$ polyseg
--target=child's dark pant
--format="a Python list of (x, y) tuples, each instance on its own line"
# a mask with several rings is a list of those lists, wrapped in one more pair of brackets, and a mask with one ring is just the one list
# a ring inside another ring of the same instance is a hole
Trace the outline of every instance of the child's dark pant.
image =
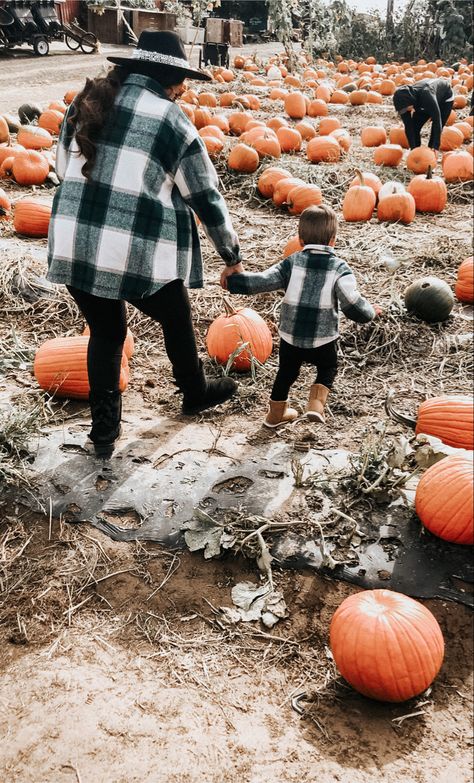
[(279, 353), (279, 367), (270, 398), (275, 401), (287, 400), (290, 388), (298, 378), (301, 367), (304, 363), (316, 366), (317, 372), (315, 383), (322, 384), (328, 388), (332, 387), (337, 371), (337, 339), (316, 348), (305, 349), (294, 346), (281, 339)]

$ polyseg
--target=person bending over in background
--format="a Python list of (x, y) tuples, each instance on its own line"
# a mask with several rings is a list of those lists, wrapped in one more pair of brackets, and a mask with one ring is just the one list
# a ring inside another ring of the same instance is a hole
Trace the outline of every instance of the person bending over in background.
[(272, 390), (268, 413), (263, 425), (274, 428), (298, 418), (297, 411), (288, 407), (288, 392), (298, 378), (301, 367), (304, 363), (317, 367), (315, 383), (311, 386), (306, 415), (312, 421), (325, 422), (324, 407), (337, 372), (338, 304), (347, 317), (359, 323), (367, 323), (375, 317), (376, 311), (369, 302), (360, 295), (355, 278), (349, 266), (333, 253), (337, 231), (337, 215), (329, 206), (322, 205), (307, 208), (301, 215), (299, 223), (299, 236), (303, 249), (261, 273), (237, 273), (226, 277), (222, 283), (231, 293), (252, 294), (282, 289), (286, 291), (281, 306), (279, 332), (280, 336), (279, 367)]
[(404, 125), (407, 138), (411, 149), (421, 146), (421, 129), (431, 118), (432, 126), (428, 146), (434, 150), (439, 151), (441, 133), (453, 108), (454, 95), (449, 81), (444, 78), (422, 80), (412, 85), (405, 85), (398, 88), (393, 95), (393, 101), (395, 109), (400, 115)]
[(194, 414), (227, 400), (238, 387), (232, 379), (207, 380), (198, 356), (189, 300), (185, 286), (194, 288), (203, 286), (203, 268), (194, 211), (225, 264), (222, 276), (241, 270), (239, 244), (224, 201), (218, 190), (217, 175), (196, 128), (174, 101), (183, 89), (184, 78), (207, 80), (211, 77), (189, 66), (183, 44), (175, 33), (144, 31), (131, 57), (108, 57), (115, 66), (105, 77), (89, 80), (75, 99), (63, 123), (57, 150), (57, 171), (60, 182), (53, 204), (48, 247), (49, 281), (66, 285), (89, 325), (88, 366), (92, 428), (89, 436), (99, 456), (109, 457), (120, 433), (121, 401), (119, 382), (122, 351), (127, 329), (125, 302), (129, 302), (161, 325), (177, 388), (183, 393), (182, 413)]

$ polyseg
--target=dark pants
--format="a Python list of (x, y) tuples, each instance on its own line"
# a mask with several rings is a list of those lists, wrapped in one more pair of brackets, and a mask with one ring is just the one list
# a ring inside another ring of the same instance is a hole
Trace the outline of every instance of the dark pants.
[(310, 349), (299, 348), (288, 343), (282, 339), (280, 343), (279, 356), (279, 367), (270, 398), (275, 401), (287, 400), (290, 388), (298, 378), (301, 367), (304, 363), (316, 366), (317, 372), (315, 382), (331, 388), (337, 372), (337, 339), (319, 347)]
[[(421, 130), (423, 127), (431, 118), (426, 112), (415, 112), (412, 119), (414, 132), (415, 147), (421, 146)], [(453, 101), (442, 102), (439, 107), (440, 108), (441, 122), (441, 131), (445, 125), (453, 107)], [(433, 132), (431, 132), (428, 144), (428, 146), (432, 148), (434, 143)]]
[[(98, 297), (68, 286), (69, 291), (85, 318), (90, 329), (90, 338), (88, 348), (88, 373), (91, 392), (96, 395), (106, 391), (117, 391), (119, 387), (120, 370), (123, 345), (127, 331), (126, 308), (124, 301)], [(167, 284), (156, 293), (149, 297), (136, 300), (128, 300), (132, 305), (159, 323), (162, 327), (166, 351), (172, 365), (175, 376), (189, 376), (199, 371), (199, 362), (188, 294), (182, 280), (176, 280)]]

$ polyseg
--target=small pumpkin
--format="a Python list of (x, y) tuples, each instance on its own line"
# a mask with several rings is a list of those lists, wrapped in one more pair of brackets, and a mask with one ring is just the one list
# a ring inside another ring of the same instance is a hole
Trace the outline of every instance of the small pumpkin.
[(367, 126), (361, 130), (361, 142), (364, 147), (377, 147), (387, 142), (387, 136), (385, 128), (382, 126)]
[(398, 166), (402, 159), (403, 155), (403, 150), (401, 146), (396, 144), (383, 144), (374, 149), (373, 158), (375, 164), (380, 165), (394, 167)]
[(268, 167), (259, 177), (257, 184), (257, 191), (265, 198), (272, 198), (274, 189), (277, 183), (282, 179), (289, 178), (291, 177), (291, 173), (283, 168), (273, 167)]
[(25, 103), (20, 106), (18, 110), (18, 114), (21, 124), (25, 125), (33, 123), (34, 121), (38, 119), (42, 112), (41, 107), (37, 104), (29, 103)]
[(253, 357), (263, 364), (272, 353), (272, 338), (271, 333), (267, 325), (260, 315), (250, 308), (234, 309), (226, 298), (224, 300), (225, 313), (221, 315), (211, 323), (206, 338), (206, 345), (210, 357), (215, 359), (220, 365), (226, 365), (232, 355), (240, 348), (243, 348), (235, 357), (232, 363), (232, 369), (241, 372), (247, 372), (251, 367)]
[(5, 191), (0, 187), (0, 219), (7, 218), (10, 216), (11, 210), (11, 203)]
[(17, 141), (27, 149), (32, 149), (37, 150), (50, 148), (53, 144), (53, 139), (50, 133), (43, 128), (35, 126), (22, 126), (18, 132), (17, 137)]
[(458, 269), (455, 287), (455, 294), (458, 300), (464, 303), (474, 304), (474, 257), (472, 256), (463, 260)]
[(325, 162), (337, 162), (340, 158), (341, 152), (341, 148), (337, 140), (330, 136), (319, 136), (309, 141), (307, 147), (307, 157), (312, 163)]
[[(41, 388), (59, 397), (78, 399), (88, 399), (90, 390), (87, 367), (88, 336), (76, 336), (78, 337), (54, 338), (46, 341), (37, 351), (34, 362), (34, 375)], [(127, 388), (129, 377), (127, 356), (123, 352), (120, 375), (120, 391), (123, 392)]]
[(409, 170), (416, 174), (424, 174), (428, 171), (428, 167), (435, 168), (437, 161), (436, 153), (426, 146), (420, 146), (411, 150), (408, 155), (406, 161), (406, 165)]
[(309, 184), (302, 185), (299, 185), (289, 191), (287, 200), (289, 213), (293, 215), (300, 215), (308, 206), (317, 206), (321, 204), (323, 199), (321, 190), (317, 185)]
[(238, 143), (231, 151), (228, 157), (228, 165), (230, 169), (244, 173), (252, 173), (256, 171), (259, 165), (259, 156), (257, 151), (246, 144)]
[(450, 287), (445, 281), (433, 276), (429, 276), (416, 280), (407, 287), (404, 294), (405, 305), (408, 311), (414, 313), (421, 319), (428, 322), (441, 322), (446, 320), (449, 316), (454, 305), (454, 297)]
[(51, 215), (51, 205), (43, 201), (32, 198), (25, 198), (15, 203), (14, 218), (14, 228), (17, 233), (28, 237), (43, 238), (47, 237)]
[(359, 183), (349, 188), (344, 197), (342, 208), (344, 219), (349, 222), (359, 222), (371, 220), (376, 203), (376, 195), (373, 189), (369, 186), (365, 184), (364, 176), (361, 172), (357, 172)]
[(366, 696), (380, 701), (401, 702), (420, 694), (430, 685), (440, 670), (444, 654), (444, 642), (441, 630), (435, 617), (426, 607), (406, 595), (390, 590), (367, 590), (352, 595), (344, 600), (333, 615), (330, 627), (330, 646), (336, 666), (346, 681), (359, 692)]
[(414, 177), (410, 182), (407, 189), (414, 199), (417, 211), (423, 213), (439, 213), (443, 211), (447, 202), (447, 190), (445, 182), (441, 177), (433, 176), (431, 166), (428, 166), (428, 170), (426, 174), (420, 174)]
[(298, 235), (289, 240), (285, 247), (283, 251), (283, 259), (293, 254), (302, 250), (303, 246)]
[(38, 122), (38, 126), (46, 130), (53, 135), (59, 135), (60, 130), (64, 117), (63, 112), (53, 109), (48, 109), (40, 115)]
[(400, 222), (407, 225), (414, 220), (416, 211), (416, 206), (412, 195), (407, 192), (399, 192), (394, 188), (387, 196), (383, 190), (383, 186), (379, 193), (379, 198), (377, 214), (379, 222)]
[(473, 510), (474, 506), (473, 487), (473, 460), (463, 456), (452, 455), (445, 458), (428, 468), (422, 477), (416, 489), (415, 502), (415, 510), (423, 525), (433, 534), (447, 541), (459, 544), (474, 544), (474, 521)]

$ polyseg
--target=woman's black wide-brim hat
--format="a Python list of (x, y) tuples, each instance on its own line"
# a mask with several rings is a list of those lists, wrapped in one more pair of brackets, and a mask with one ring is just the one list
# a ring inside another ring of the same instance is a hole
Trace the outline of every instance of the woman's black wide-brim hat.
[(162, 31), (144, 30), (141, 35), (131, 57), (108, 57), (107, 59), (114, 64), (126, 67), (133, 71), (156, 77), (156, 73), (176, 72), (177, 77), (206, 81), (213, 80), (210, 75), (200, 70), (192, 68), (189, 64), (183, 42), (176, 32)]

